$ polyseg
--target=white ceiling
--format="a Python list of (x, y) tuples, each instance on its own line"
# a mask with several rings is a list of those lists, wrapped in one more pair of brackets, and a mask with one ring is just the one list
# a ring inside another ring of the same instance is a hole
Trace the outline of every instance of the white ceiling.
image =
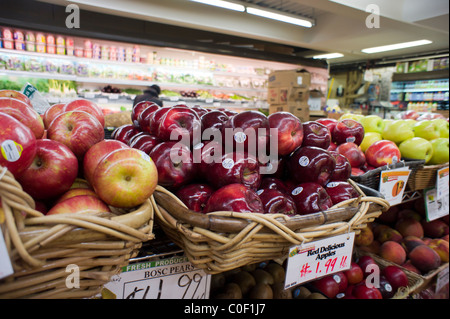
[[(75, 1), (53, 0), (40, 0), (46, 2), (65, 5), (76, 2), (82, 9), (129, 17), (178, 26), (216, 32), (227, 35), (237, 36), (304, 48), (320, 52), (338, 52), (345, 55), (341, 58), (329, 60), (330, 64), (406, 56), (413, 54), (449, 51), (449, 0), (294, 0), (242, 0), (237, 2), (257, 5), (308, 17), (315, 19), (315, 26), (309, 29), (233, 11), (184, 0), (79, 0)], [(375, 54), (365, 54), (360, 51), (365, 48), (422, 39), (432, 40), (432, 44), (419, 47)], [(368, 28), (365, 23), (370, 13), (366, 11), (367, 5), (378, 5), (380, 15), (379, 28)]]

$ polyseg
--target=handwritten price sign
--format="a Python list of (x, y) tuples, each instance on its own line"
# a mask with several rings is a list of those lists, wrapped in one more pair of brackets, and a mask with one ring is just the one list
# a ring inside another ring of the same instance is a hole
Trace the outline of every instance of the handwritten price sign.
[(286, 275), (285, 282), (285, 288), (287, 288), (334, 273), (349, 269), (351, 264), (351, 260), (355, 233), (352, 232), (316, 241), (303, 245), (291, 247), (289, 252)]
[(209, 297), (210, 277), (202, 270), (197, 268), (188, 261), (186, 257), (173, 257), (167, 259), (131, 264), (123, 268), (121, 273), (113, 277), (109, 283), (104, 286), (119, 299), (205, 299)]

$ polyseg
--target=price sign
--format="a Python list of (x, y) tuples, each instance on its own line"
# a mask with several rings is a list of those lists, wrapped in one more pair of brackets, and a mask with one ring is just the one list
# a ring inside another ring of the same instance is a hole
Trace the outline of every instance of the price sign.
[(440, 271), (437, 276), (436, 283), (436, 287), (435, 292), (437, 293), (441, 291), (441, 289), (445, 287), (449, 282), (449, 268), (447, 265), (447, 267)]
[(437, 192), (437, 188), (432, 188), (430, 189), (424, 189), (424, 198), (425, 202), (426, 214), (427, 221), (431, 221), (442, 217), (449, 214), (449, 197), (445, 196), (438, 199)]
[(112, 277), (110, 282), (103, 287), (109, 290), (109, 295), (113, 294), (118, 299), (205, 299), (209, 297), (209, 292), (211, 276), (207, 274), (202, 270), (197, 268), (188, 261), (187, 257), (181, 256), (159, 260), (132, 264), (125, 266), (119, 274)]
[(353, 232), (348, 233), (296, 246), (290, 248), (288, 258), (285, 282), (285, 289), (334, 273), (349, 269), (351, 264), (351, 260), (355, 235)]
[(396, 205), (402, 202), (403, 196), (404, 191), (411, 171), (408, 167), (402, 167), (402, 168), (386, 170), (381, 172), (380, 177), (380, 184), (379, 191), (389, 203), (391, 206)]
[(437, 193), (437, 197), (438, 199), (442, 199), (444, 197), (448, 197), (449, 195), (449, 167), (445, 167), (437, 171), (436, 183)]

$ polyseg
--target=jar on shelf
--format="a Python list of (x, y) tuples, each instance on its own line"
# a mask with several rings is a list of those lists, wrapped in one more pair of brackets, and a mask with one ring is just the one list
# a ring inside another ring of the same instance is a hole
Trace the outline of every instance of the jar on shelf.
[(17, 30), (13, 33), (14, 41), (14, 45), (16, 50), (21, 50), (21, 51), (25, 50), (25, 40), (24, 35), (22, 31), (17, 31)]
[(46, 53), (46, 39), (43, 33), (37, 33), (36, 36), (36, 52), (41, 53)]
[(101, 59), (101, 48), (99, 43), (93, 43), (92, 48), (92, 58), (97, 59)]
[(104, 60), (108, 60), (109, 58), (109, 47), (106, 45), (102, 45), (101, 48), (101, 59)]
[(83, 47), (75, 47), (75, 52), (74, 52), (76, 57), (83, 57), (84, 55), (84, 51)]
[(2, 34), (3, 32), (3, 47), (6, 49), (14, 49), (14, 43), (13, 34), (10, 28), (4, 28)]
[(124, 62), (126, 58), (126, 52), (124, 47), (118, 47), (117, 52), (117, 61)]
[(36, 41), (35, 36), (33, 32), (27, 32), (25, 37), (26, 47), (26, 51), (35, 52), (36, 50)]
[(117, 61), (117, 47), (115, 46), (111, 46), (109, 52), (109, 59), (113, 61)]

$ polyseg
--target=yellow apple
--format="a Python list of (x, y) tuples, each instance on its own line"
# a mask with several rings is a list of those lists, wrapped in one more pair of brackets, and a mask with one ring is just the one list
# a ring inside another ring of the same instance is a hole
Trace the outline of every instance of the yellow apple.
[(364, 116), (359, 114), (347, 113), (343, 114), (339, 119), (339, 120), (348, 119), (352, 119), (357, 121), (360, 122), (360, 121)]
[(361, 150), (364, 152), (365, 152), (368, 147), (377, 141), (382, 140), (382, 137), (380, 133), (374, 132), (368, 132), (366, 133), (365, 134), (362, 142), (360, 145)]
[(56, 204), (50, 209), (46, 215), (50, 215), (70, 213), (85, 213), (106, 212), (110, 212), (109, 207), (102, 201), (98, 197), (89, 195), (81, 195), (77, 196), (71, 197)]

